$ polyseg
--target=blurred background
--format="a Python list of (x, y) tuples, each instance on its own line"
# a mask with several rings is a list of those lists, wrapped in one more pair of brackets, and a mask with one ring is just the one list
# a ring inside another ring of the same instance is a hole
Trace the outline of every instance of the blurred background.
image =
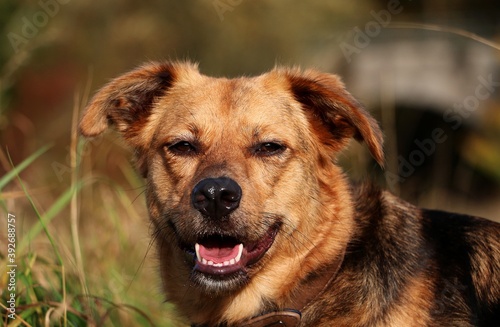
[[(16, 216), (19, 270), (17, 326), (36, 326), (47, 320), (53, 325), (182, 326), (182, 322), (160, 292), (160, 283), (155, 272), (157, 263), (149, 241), (149, 227), (143, 198), (144, 184), (130, 166), (131, 153), (113, 132), (89, 143), (76, 139), (75, 124), (90, 96), (110, 79), (146, 61), (170, 59), (189, 59), (200, 63), (200, 70), (205, 74), (228, 77), (261, 74), (276, 65), (295, 65), (340, 74), (349, 89), (380, 122), (386, 136), (386, 170), (378, 168), (363, 146), (354, 143), (341, 157), (341, 163), (353, 180), (371, 179), (418, 206), (456, 211), (500, 220), (500, 7), (493, 1), (442, 0), (284, 1), (240, 0), (160, 1), (2, 0), (0, 4), (0, 193), (3, 217), (10, 213)], [(0, 260), (6, 257), (7, 233), (2, 222), (0, 241)], [(7, 280), (1, 266), (0, 290), (4, 289)], [(15, 323), (3, 316), (4, 325)]]

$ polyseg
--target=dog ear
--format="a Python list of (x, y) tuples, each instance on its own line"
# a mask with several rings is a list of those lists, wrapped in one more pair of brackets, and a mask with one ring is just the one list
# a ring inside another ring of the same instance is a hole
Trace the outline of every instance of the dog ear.
[(79, 125), (80, 132), (83, 136), (90, 137), (96, 136), (104, 132), (109, 126), (114, 125), (124, 138), (128, 144), (134, 148), (137, 167), (144, 178), (147, 174), (147, 169), (145, 152), (153, 135), (146, 127), (156, 101), (167, 93), (168, 89), (172, 86), (176, 79), (177, 72), (183, 69), (196, 69), (196, 65), (188, 63), (157, 63), (153, 62), (142, 66), (111, 81), (97, 92), (86, 108)]
[(114, 125), (130, 145), (137, 147), (144, 144), (144, 138), (141, 134), (150, 114), (155, 102), (171, 87), (175, 79), (176, 64), (168, 63), (149, 63), (114, 79), (98, 91), (84, 111), (79, 127), (81, 134), (87, 137), (97, 136), (106, 130), (110, 125)]
[(338, 148), (345, 146), (349, 139), (353, 137), (359, 141), (365, 141), (371, 154), (380, 166), (384, 167), (383, 135), (375, 119), (368, 114), (364, 109), (345, 88), (339, 77), (314, 71), (307, 71), (303, 73), (289, 71), (287, 75), (292, 93), (297, 101), (302, 104), (310, 121), (323, 142), (329, 146)]

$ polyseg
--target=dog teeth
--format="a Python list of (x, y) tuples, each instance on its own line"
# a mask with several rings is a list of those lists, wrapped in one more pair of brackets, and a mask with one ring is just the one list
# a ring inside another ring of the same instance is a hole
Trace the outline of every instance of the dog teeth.
[(207, 260), (200, 255), (200, 246), (197, 242), (195, 245), (195, 251), (197, 260), (204, 265), (212, 266), (217, 267), (221, 267), (233, 265), (239, 262), (241, 259), (243, 251), (243, 244), (238, 244), (238, 252), (235, 258), (232, 259), (221, 263), (215, 263), (211, 260)]
[(197, 242), (195, 245), (195, 250), (196, 256), (198, 261), (203, 263), (202, 259), (199, 253), (200, 246)]
[(235, 260), (235, 263), (240, 261), (241, 259), (241, 258), (243, 251), (243, 245), (241, 242), (238, 246), (238, 253), (234, 260)]

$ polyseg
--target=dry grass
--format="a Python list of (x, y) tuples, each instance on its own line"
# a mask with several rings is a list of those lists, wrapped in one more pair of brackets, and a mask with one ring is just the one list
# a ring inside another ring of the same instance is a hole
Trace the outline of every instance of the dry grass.
[[(149, 224), (141, 196), (143, 182), (138, 179), (124, 156), (118, 157), (116, 152), (103, 153), (91, 146), (84, 156), (75, 159), (70, 186), (57, 185), (53, 186), (37, 185), (37, 178), (49, 173), (42, 162), (50, 157), (51, 150), (47, 147), (41, 148), (23, 162), (12, 168), (9, 173), (0, 179), (0, 203), (3, 218), (15, 214), (17, 235), (15, 256), (16, 272), (16, 315), (14, 320), (9, 319), (6, 304), (9, 297), (7, 265), (0, 266), (0, 278), (2, 322), (4, 326), (175, 326), (183, 325), (175, 317), (172, 307), (164, 303), (155, 271), (154, 249), (149, 244), (148, 228)], [(94, 160), (100, 164), (113, 157), (117, 173), (126, 187), (98, 173), (100, 167), (90, 167), (96, 156), (106, 160)], [(1, 233), (0, 261), (7, 262), (7, 234)], [(71, 148), (74, 154), (82, 153), (83, 141), (73, 141)], [(8, 154), (3, 152), (3, 159), (8, 158)]]

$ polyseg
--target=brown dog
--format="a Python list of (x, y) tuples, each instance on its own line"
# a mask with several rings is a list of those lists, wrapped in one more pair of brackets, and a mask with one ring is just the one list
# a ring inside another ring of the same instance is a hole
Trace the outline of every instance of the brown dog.
[(147, 201), (161, 264), (161, 275), (168, 298), (195, 326), (500, 326), (500, 226), (479, 218), (420, 209), (374, 187), (351, 185), (335, 162), (335, 157), (353, 138), (365, 141), (375, 160), (383, 166), (382, 135), (377, 124), (350, 95), (336, 76), (317, 72), (278, 68), (258, 77), (230, 79), (208, 77), (199, 73), (196, 66), (189, 63), (150, 63), (114, 80), (99, 91), (86, 110), (80, 125), (83, 136), (97, 136), (113, 124), (135, 151), (138, 169), (147, 181)]

